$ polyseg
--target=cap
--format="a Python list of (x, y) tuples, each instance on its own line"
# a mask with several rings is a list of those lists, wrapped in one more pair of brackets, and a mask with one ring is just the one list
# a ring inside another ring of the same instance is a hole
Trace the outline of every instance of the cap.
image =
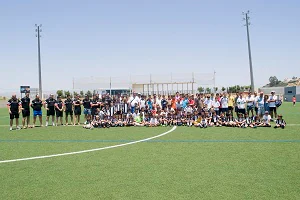
[(268, 114), (270, 112), (266, 111), (265, 110), (265, 114)]
[(272, 92), (271, 90), (271, 93), (275, 93), (274, 89)]

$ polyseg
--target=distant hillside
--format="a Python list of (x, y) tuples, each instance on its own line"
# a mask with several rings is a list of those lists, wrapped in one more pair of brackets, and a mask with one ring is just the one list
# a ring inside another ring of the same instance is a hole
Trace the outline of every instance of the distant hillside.
[(262, 87), (278, 87), (295, 86), (300, 86), (300, 78), (294, 77), (290, 79), (287, 78), (282, 81), (280, 81), (275, 77), (270, 77), (270, 80), (269, 78), (270, 83), (265, 85), (265, 86)]

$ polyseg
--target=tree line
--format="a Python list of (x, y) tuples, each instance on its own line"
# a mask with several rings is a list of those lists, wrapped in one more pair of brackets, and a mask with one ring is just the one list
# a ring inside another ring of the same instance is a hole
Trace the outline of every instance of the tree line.
[(69, 95), (73, 98), (74, 96), (78, 96), (78, 94), (81, 98), (82, 97), (86, 95), (89, 95), (87, 96), (92, 97), (93, 94), (89, 89), (85, 94), (84, 91), (80, 91), (79, 93), (75, 91), (73, 93), (68, 90), (68, 91), (61, 90), (57, 90), (56, 94), (58, 95), (56, 96), (62, 96), (60, 97), (65, 98)]
[(235, 93), (240, 92), (249, 91), (251, 90), (251, 86), (246, 86), (234, 85), (236, 86), (231, 86), (226, 88), (224, 87), (221, 88), (221, 91), (218, 87), (208, 88), (210, 87), (203, 88), (205, 87), (198, 87), (197, 90), (199, 93), (204, 93), (208, 94), (212, 93), (212, 89), (214, 93), (215, 92), (222, 92), (220, 91), (225, 92), (226, 91), (228, 93)]

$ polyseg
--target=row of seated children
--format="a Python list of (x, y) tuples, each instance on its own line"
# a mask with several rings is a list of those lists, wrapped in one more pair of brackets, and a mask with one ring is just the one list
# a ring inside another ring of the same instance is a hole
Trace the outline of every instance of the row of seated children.
[[(231, 113), (217, 115), (216, 112), (201, 112), (200, 114), (195, 112), (194, 114), (182, 113), (159, 113), (155, 114), (147, 113), (138, 113), (123, 115), (114, 116), (104, 115), (102, 116), (96, 115), (92, 121), (88, 116), (87, 120), (87, 124), (83, 127), (88, 129), (93, 128), (103, 128), (118, 127), (141, 126), (151, 127), (162, 126), (183, 126), (204, 128), (211, 127), (235, 127), (244, 128), (251, 127), (249, 128), (264, 127), (271, 127), (271, 117), (267, 111), (262, 118), (258, 115), (251, 117), (246, 114), (239, 113), (238, 117), (235, 119)], [(278, 119), (276, 120), (276, 124), (274, 128), (283, 128), (286, 126), (286, 122), (283, 120), (281, 115), (278, 115)]]

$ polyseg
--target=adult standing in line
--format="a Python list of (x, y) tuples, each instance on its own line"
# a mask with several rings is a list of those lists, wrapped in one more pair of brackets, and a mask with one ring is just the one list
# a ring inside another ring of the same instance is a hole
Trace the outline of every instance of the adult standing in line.
[(95, 95), (94, 93), (93, 98), (91, 102), (91, 110), (92, 120), (93, 120), (95, 115), (98, 115), (97, 110), (99, 107), (100, 109), (100, 103), (98, 98), (96, 94)]
[(221, 107), (221, 112), (225, 114), (225, 116), (227, 112), (228, 114), (228, 110), (229, 104), (228, 106), (229, 100), (226, 93), (225, 91), (220, 101)]
[(261, 94), (257, 97), (256, 102), (258, 109), (258, 113), (257, 113), (260, 117), (264, 117), (263, 116), (265, 112), (265, 106), (264, 93), (262, 92), (259, 93)]
[(47, 111), (46, 122), (46, 126), (48, 126), (50, 116), (52, 116), (52, 126), (55, 126), (55, 106), (56, 100), (54, 99), (54, 95), (52, 94), (50, 94), (50, 97), (45, 101), (44, 106)]
[[(275, 96), (275, 91), (271, 91), (271, 94), (268, 99), (269, 106), (271, 118), (272, 118), (272, 122), (274, 120), (276, 120), (277, 116), (277, 112), (276, 103), (275, 103), (277, 100), (277, 96)], [(276, 118), (273, 118), (274, 117)]]
[(19, 99), (18, 100), (15, 94), (13, 94), (11, 99), (8, 100), (7, 106), (10, 117), (10, 129), (8, 130), (12, 131), (14, 129), (12, 128), (14, 119), (16, 119), (16, 130), (20, 130), (19, 123), (19, 115), (21, 111), (21, 103)]
[(254, 114), (253, 112), (254, 108), (254, 99), (251, 93), (252, 92), (249, 92), (247, 98), (246, 96), (247, 108), (247, 112), (250, 116), (250, 111), (252, 115), (251, 115), (253, 118)]
[(40, 125), (41, 127), (43, 126), (42, 121), (42, 109), (43, 103), (40, 99), (39, 95), (36, 95), (36, 98), (31, 102), (31, 106), (33, 109), (33, 127), (35, 127), (36, 119), (37, 116), (39, 116)]
[(88, 119), (90, 119), (91, 113), (91, 101), (88, 95), (85, 95), (85, 98), (83, 99), (83, 103), (82, 103), (84, 108), (85, 122), (86, 125)]
[(255, 115), (258, 115), (258, 110), (257, 101), (258, 97), (257, 92), (254, 92), (254, 105)]
[(22, 121), (22, 125), (23, 129), (29, 128), (30, 127), (29, 123), (30, 125), (30, 99), (29, 94), (31, 94), (27, 91), (26, 91), (25, 95), (26, 96), (21, 99), (22, 118), (23, 117)]
[(242, 113), (244, 115), (246, 112), (246, 100), (242, 95), (242, 93), (240, 93), (238, 99), (237, 98), (238, 113)]
[(228, 103), (228, 111), (232, 111), (230, 112), (233, 113), (233, 109), (235, 104), (235, 99), (232, 95), (232, 93), (229, 94)]
[(239, 113), (237, 102), (238, 97), (239, 99), (239, 93), (237, 92), (234, 100), (235, 104), (235, 111), (237, 118)]
[(66, 126), (70, 125), (69, 124), (68, 121), (69, 123), (68, 119), (70, 115), (70, 124), (73, 124), (73, 112), (74, 108), (73, 106), (73, 102), (70, 96), (71, 95), (67, 95), (67, 99), (64, 102), (64, 109), (65, 113), (66, 117), (65, 115)]
[(58, 126), (58, 121), (60, 121), (60, 125), (63, 125), (63, 120), (62, 122), (63, 116), (63, 106), (64, 106), (60, 96), (59, 97), (58, 95), (57, 100), (55, 104), (56, 118), (56, 126)]
[(75, 117), (74, 120), (74, 124), (78, 123), (76, 124), (80, 125), (80, 119), (81, 111), (81, 107), (82, 103), (79, 97), (79, 96), (78, 94), (75, 98), (73, 103), (74, 107), (74, 113)]

